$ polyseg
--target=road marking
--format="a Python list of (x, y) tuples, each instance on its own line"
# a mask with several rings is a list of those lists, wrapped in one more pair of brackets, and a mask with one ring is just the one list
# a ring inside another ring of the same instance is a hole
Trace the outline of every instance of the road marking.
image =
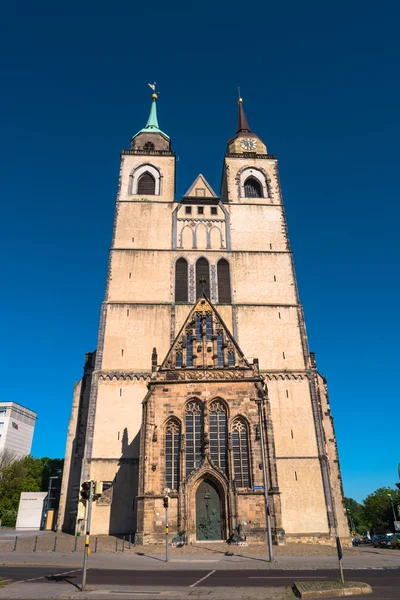
[(215, 570), (213, 570), (202, 578), (197, 581), (193, 584), (189, 586), (190, 588), (194, 587), (198, 584), (205, 580), (206, 579), (214, 573), (217, 571)]
[[(293, 579), (293, 576), (250, 576), (247, 578), (252, 579)], [(327, 579), (327, 576), (306, 576), (304, 577), (302, 576), (298, 578), (301, 579)]]
[(80, 571), (83, 569), (79, 568), (81, 569), (77, 569), (61, 573), (48, 575), (45, 575), (37, 577), (24, 580), (19, 580), (18, 583), (21, 583), (35, 581), (43, 578), (50, 577), (54, 577), (61, 576)]

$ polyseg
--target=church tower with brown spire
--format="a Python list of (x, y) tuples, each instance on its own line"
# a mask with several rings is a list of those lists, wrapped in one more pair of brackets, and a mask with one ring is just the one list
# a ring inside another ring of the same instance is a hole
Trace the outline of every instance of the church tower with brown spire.
[(265, 143), (250, 129), (240, 98), (238, 128), (226, 148), (220, 196), (200, 173), (182, 198), (175, 200), (175, 157), (169, 136), (159, 129), (156, 108), (157, 96), (154, 91), (148, 124), (132, 138), (130, 149), (122, 151), (119, 184), (104, 303), (102, 307), (97, 351), (88, 356), (83, 379), (76, 387), (67, 444), (59, 523), (67, 531), (83, 531), (85, 508), (77, 500), (76, 488), (86, 479), (104, 481), (104, 491), (93, 506), (92, 529), (94, 533), (136, 534), (138, 543), (156, 542), (165, 540), (163, 498), (168, 488), (170, 498), (170, 531), (186, 531), (186, 541), (227, 539), (240, 525), (250, 541), (264, 539), (268, 504), (274, 543), (297, 538), (333, 540), (336, 532), (347, 535), (337, 450), (325, 379), (319, 375), (313, 354), (309, 351), (302, 307), (299, 299), (275, 155), (268, 153)]

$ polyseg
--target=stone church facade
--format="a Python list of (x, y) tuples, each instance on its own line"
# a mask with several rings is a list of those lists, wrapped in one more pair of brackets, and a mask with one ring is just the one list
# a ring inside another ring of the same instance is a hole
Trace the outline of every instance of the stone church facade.
[(336, 441), (325, 379), (318, 373), (314, 355), (309, 351), (302, 307), (299, 300), (275, 156), (269, 153), (263, 141), (249, 128), (240, 99), (237, 134), (227, 144), (219, 197), (201, 174), (180, 201), (175, 201), (175, 157), (169, 136), (159, 129), (156, 111), (157, 97), (154, 93), (148, 124), (132, 138), (130, 149), (122, 151), (117, 201), (104, 302), (102, 306), (97, 351), (87, 355), (82, 380), (76, 384), (69, 427), (58, 526), (69, 533), (84, 530), (84, 508), (78, 501), (80, 482), (89, 479), (105, 481), (105, 491), (93, 505), (92, 534), (136, 534), (137, 542), (150, 543), (165, 540), (165, 513), (162, 502), (166, 487), (170, 489), (170, 533), (184, 531), (188, 542), (225, 539), (240, 522), (249, 540), (264, 539), (266, 524), (263, 466), (266, 473), (270, 517), (275, 544), (294, 539), (332, 540), (335, 534), (348, 536)]

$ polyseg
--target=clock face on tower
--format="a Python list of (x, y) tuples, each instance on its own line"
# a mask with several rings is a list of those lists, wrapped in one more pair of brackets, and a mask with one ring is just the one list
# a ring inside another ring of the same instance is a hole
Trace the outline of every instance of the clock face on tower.
[(247, 150), (255, 150), (257, 146), (257, 141), (253, 139), (249, 138), (245, 138), (240, 141), (240, 145), (242, 149)]

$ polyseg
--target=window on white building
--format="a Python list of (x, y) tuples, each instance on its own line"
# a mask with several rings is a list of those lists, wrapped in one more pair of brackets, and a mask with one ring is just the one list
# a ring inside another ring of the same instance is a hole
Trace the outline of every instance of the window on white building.
[(4, 427), (4, 422), (0, 422), (0, 429)]

